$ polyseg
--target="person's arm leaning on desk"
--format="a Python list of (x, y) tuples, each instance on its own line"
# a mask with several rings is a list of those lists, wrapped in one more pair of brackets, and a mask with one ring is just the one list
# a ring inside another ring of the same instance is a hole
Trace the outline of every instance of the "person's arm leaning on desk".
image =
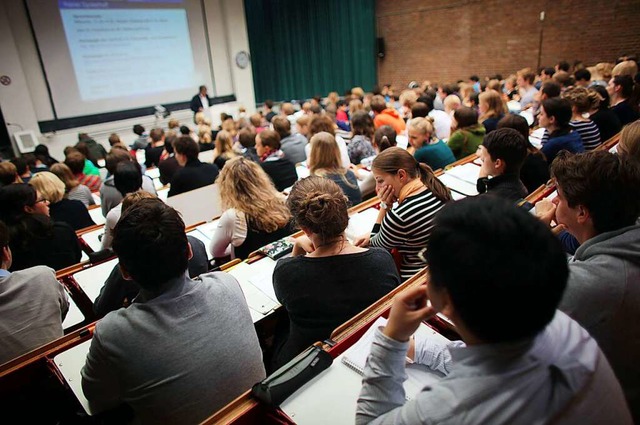
[(228, 209), (222, 215), (219, 220), (209, 246), (209, 251), (214, 259), (224, 259), (231, 256), (233, 250), (232, 246), (239, 246), (245, 241), (247, 233), (247, 227), (246, 220), (243, 213), (238, 212), (234, 209)]

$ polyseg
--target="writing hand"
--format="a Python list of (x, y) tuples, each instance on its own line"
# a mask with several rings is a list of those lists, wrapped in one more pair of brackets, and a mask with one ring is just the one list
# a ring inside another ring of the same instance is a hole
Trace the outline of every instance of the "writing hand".
[(315, 247), (310, 239), (305, 235), (300, 236), (294, 239), (294, 245), (292, 253), (292, 256), (297, 256), (304, 255), (311, 252), (315, 251)]
[(355, 246), (360, 247), (368, 247), (370, 244), (370, 235), (363, 235), (365, 236), (361, 236), (355, 239), (354, 244)]
[(422, 321), (433, 316), (437, 313), (433, 307), (427, 303), (426, 284), (421, 286), (409, 288), (395, 296), (390, 313), (388, 322), (383, 332), (388, 337), (401, 342), (408, 341), (411, 336), (417, 329)]

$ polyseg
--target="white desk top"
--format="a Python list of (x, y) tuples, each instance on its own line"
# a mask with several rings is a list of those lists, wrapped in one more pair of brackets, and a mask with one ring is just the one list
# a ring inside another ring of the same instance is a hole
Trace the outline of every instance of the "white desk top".
[(90, 209), (88, 210), (89, 214), (94, 222), (98, 225), (102, 225), (106, 223), (106, 219), (102, 214), (101, 208), (93, 208), (95, 209)]
[(160, 176), (160, 172), (159, 168), (155, 167), (156, 168), (147, 169), (145, 172), (146, 175), (153, 179), (158, 179)]
[(96, 205), (100, 206), (101, 205), (101, 201), (100, 196), (98, 192), (92, 192), (92, 197), (94, 200)]
[(74, 278), (80, 287), (92, 302), (99, 296), (100, 291), (115, 265), (118, 264), (118, 259), (114, 257), (114, 259), (78, 272), (73, 275)]
[(475, 186), (479, 176), (480, 171), (480, 167), (472, 162), (468, 163), (454, 167), (446, 171), (445, 170), (445, 174), (452, 176), (469, 183)]
[(226, 271), (237, 279), (242, 289), (252, 314), (252, 318), (254, 323), (266, 316), (279, 307), (279, 305), (273, 288), (272, 277), (276, 262), (267, 257), (251, 264), (243, 262)]
[(370, 234), (374, 226), (379, 213), (378, 209), (372, 207), (350, 216), (348, 225), (345, 231), (348, 239), (352, 242), (359, 237)]
[(80, 237), (92, 248), (94, 252), (100, 251), (102, 248), (101, 236), (104, 232), (104, 227), (85, 233)]
[(453, 176), (445, 173), (438, 177), (439, 180), (452, 190), (466, 196), (474, 196), (478, 194), (475, 183), (473, 184), (470, 183)]
[(167, 201), (168, 197), (169, 188), (165, 188), (157, 191), (158, 198), (165, 202)]
[(89, 406), (89, 402), (85, 397), (81, 387), (81, 374), (80, 372), (86, 361), (86, 358), (89, 351), (91, 341), (90, 339), (60, 353), (54, 357), (54, 364), (58, 369), (84, 409), (89, 415), (93, 414)]
[[(69, 309), (67, 314), (65, 318), (62, 323), (62, 328), (66, 331), (70, 328), (83, 322), (85, 318), (83, 314), (78, 307), (73, 299), (69, 296)], [(65, 288), (66, 293), (67, 291), (67, 295), (69, 295), (68, 290)]]

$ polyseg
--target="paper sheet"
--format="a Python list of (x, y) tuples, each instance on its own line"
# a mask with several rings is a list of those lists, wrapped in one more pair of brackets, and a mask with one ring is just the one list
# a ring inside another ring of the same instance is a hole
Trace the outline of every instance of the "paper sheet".
[(475, 186), (480, 172), (480, 167), (472, 163), (467, 163), (462, 165), (456, 166), (444, 172), (447, 174), (469, 183)]
[(250, 264), (243, 262), (232, 268), (227, 272), (237, 279), (244, 293), (246, 301), (250, 308), (264, 315), (267, 314), (279, 306), (279, 304), (252, 283), (250, 279), (256, 279), (255, 270)]
[[(65, 318), (62, 323), (63, 330), (67, 331), (66, 330), (70, 328), (83, 322), (86, 319), (73, 299), (69, 295), (69, 309)], [(68, 296), (69, 294), (66, 288), (65, 289)]]
[(445, 173), (438, 177), (439, 180), (452, 190), (453, 190), (467, 196), (474, 196), (478, 194), (475, 184), (471, 184), (465, 181), (459, 179), (451, 175)]
[(98, 225), (102, 225), (106, 223), (106, 219), (102, 214), (102, 209), (98, 207), (99, 208), (90, 209), (88, 210), (89, 214), (94, 222)]
[(95, 252), (100, 251), (102, 248), (101, 236), (104, 232), (104, 227), (94, 230), (90, 232), (83, 234), (81, 237), (88, 245)]
[(349, 223), (346, 230), (345, 230), (347, 238), (352, 242), (359, 237), (370, 234), (378, 216), (379, 210), (375, 208), (369, 208), (356, 214), (351, 215), (349, 219)]
[(160, 172), (159, 168), (155, 167), (156, 168), (151, 168), (146, 170), (145, 174), (151, 178), (154, 179), (158, 179), (160, 176)]
[(102, 287), (116, 264), (118, 264), (118, 259), (116, 258), (106, 262), (89, 268), (74, 274), (73, 277), (84, 292), (93, 303), (99, 295)]

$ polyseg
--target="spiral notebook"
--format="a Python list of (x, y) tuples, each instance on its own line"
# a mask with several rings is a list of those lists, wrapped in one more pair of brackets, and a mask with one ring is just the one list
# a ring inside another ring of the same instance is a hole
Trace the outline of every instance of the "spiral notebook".
[[(344, 353), (341, 360), (343, 364), (359, 374), (363, 376), (366, 361), (370, 353), (375, 331), (381, 326), (385, 326), (388, 320), (380, 316), (358, 341)], [(438, 372), (434, 371), (423, 365), (413, 363), (407, 358), (408, 362), (405, 367), (408, 378), (403, 385), (405, 389), (406, 399), (410, 400), (421, 391), (424, 387), (435, 383), (441, 379), (442, 375)], [(430, 338), (436, 338), (445, 343), (451, 341), (423, 323), (422, 322), (416, 333), (421, 333), (426, 335)]]

